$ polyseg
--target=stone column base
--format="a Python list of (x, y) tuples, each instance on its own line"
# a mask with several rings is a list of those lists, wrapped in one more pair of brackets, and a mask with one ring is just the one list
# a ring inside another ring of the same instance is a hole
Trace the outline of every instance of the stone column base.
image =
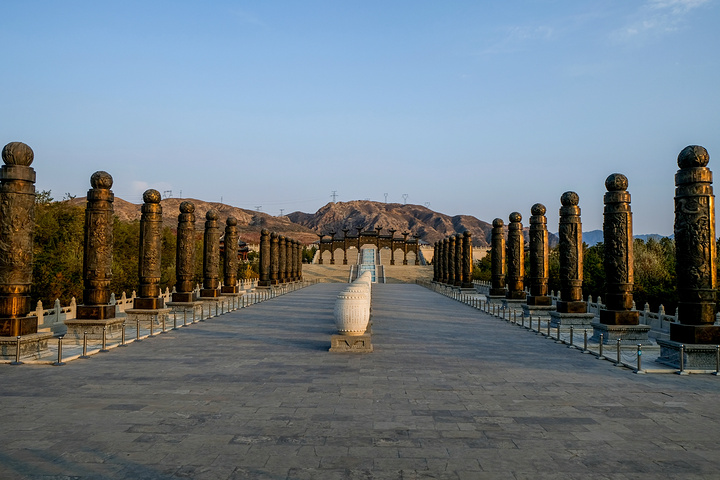
[(371, 335), (367, 334), (361, 335), (339, 335), (331, 335), (331, 347), (329, 351), (335, 353), (369, 353), (373, 352), (373, 347), (371, 341)]
[(670, 338), (673, 342), (692, 344), (706, 344), (715, 345), (720, 344), (720, 325), (691, 325), (676, 323), (670, 323)]
[(67, 332), (65, 336), (65, 340), (72, 340), (82, 343), (84, 332), (88, 332), (88, 340), (102, 340), (103, 328), (106, 327), (106, 338), (120, 337), (123, 324), (126, 320), (125, 316), (120, 318), (100, 319), (77, 319), (65, 320), (64, 322), (67, 327)]
[(684, 363), (683, 368), (689, 370), (696, 370), (715, 371), (716, 367), (716, 345), (707, 344), (683, 344), (678, 342), (662, 340), (658, 339), (657, 342), (660, 346), (660, 356), (656, 361), (659, 363), (680, 369), (680, 346), (684, 345)]
[(169, 306), (173, 303), (177, 304), (182, 303), (191, 303), (196, 301), (196, 297), (195, 292), (176, 292), (172, 294), (172, 302), (169, 302), (166, 304)]
[(466, 295), (474, 295), (478, 294), (477, 290), (474, 288), (460, 288), (460, 293)]
[(7, 336), (15, 338), (19, 335), (24, 336), (38, 333), (38, 318), (34, 316), (26, 316), (28, 317), (12, 318), (8, 318), (0, 319), (0, 334), (2, 337)]
[(550, 316), (550, 314), (556, 310), (556, 307), (552, 305), (531, 305), (523, 304), (522, 307), (524, 315), (529, 318), (531, 316), (536, 319), (540, 319), (547, 320)]
[[(20, 336), (20, 356), (25, 358), (29, 357), (38, 358), (43, 351), (47, 350), (49, 339), (53, 338), (53, 334), (48, 332), (46, 333), (35, 333)], [(0, 338), (0, 359), (5, 360), (14, 360), (16, 356), (17, 342), (17, 336), (4, 336)]]
[(200, 298), (201, 300), (206, 299), (215, 298), (219, 297), (220, 294), (219, 289), (201, 289), (200, 292)]
[(204, 302), (198, 301), (193, 301), (191, 302), (168, 302), (167, 306), (171, 308), (171, 314), (173, 317), (173, 324), (177, 323), (184, 325), (188, 323), (193, 323), (201, 318), (201, 309)]
[(652, 344), (648, 337), (650, 326), (646, 325), (608, 325), (597, 322), (592, 322), (593, 331), (592, 342), (599, 343), (601, 333), (603, 336), (603, 344), (616, 344), (619, 338), (621, 345), (636, 345), (639, 343), (645, 345)]
[(221, 289), (221, 294), (225, 295), (228, 294), (230, 295), (239, 293), (239, 287), (237, 286), (222, 286)]
[(561, 313), (553, 310), (550, 314), (552, 328), (557, 328), (559, 325), (561, 329), (565, 327), (569, 328), (570, 326), (583, 328), (590, 327), (595, 319), (595, 314), (591, 313)]
[(506, 300), (505, 296), (503, 295), (487, 295), (486, 298), (487, 298), (487, 302), (491, 304), (502, 304), (504, 300)]
[(505, 307), (506, 308), (518, 309), (525, 305), (525, 299), (510, 299), (506, 298), (501, 301), (501, 302)]
[(140, 324), (153, 322), (154, 326), (162, 327), (163, 319), (167, 322), (168, 316), (171, 311), (171, 308), (152, 309), (137, 309), (133, 308), (125, 311), (127, 318), (127, 322), (132, 325), (136, 324), (139, 319)]

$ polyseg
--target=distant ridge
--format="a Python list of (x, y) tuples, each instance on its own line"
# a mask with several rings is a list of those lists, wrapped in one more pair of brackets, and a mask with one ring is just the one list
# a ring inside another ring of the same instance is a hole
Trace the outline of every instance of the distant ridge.
[(473, 236), (473, 246), (488, 246), (492, 228), (490, 224), (468, 215), (451, 216), (436, 212), (420, 205), (363, 201), (332, 202), (319, 209), (314, 215), (295, 211), (287, 216), (294, 222), (317, 232), (327, 234), (334, 229), (337, 236), (342, 236), (342, 228), (350, 229), (349, 234), (355, 234), (358, 226), (365, 230), (371, 230), (381, 226), (385, 235), (391, 227), (396, 230), (395, 236), (407, 231), (412, 235), (419, 235), (422, 240), (431, 244), (453, 234), (469, 231)]
[[(589, 246), (593, 246), (604, 241), (603, 232), (602, 230), (591, 230), (593, 231), (583, 232), (583, 242)], [(645, 241), (651, 238), (658, 240), (665, 237), (665, 236), (658, 234), (643, 234), (641, 235), (634, 235), (633, 237), (637, 239), (641, 239)]]
[[(233, 215), (238, 221), (238, 229), (242, 240), (248, 243), (259, 243), (260, 231), (264, 228), (309, 244), (318, 241), (318, 233), (327, 234), (334, 230), (337, 237), (341, 237), (343, 228), (349, 229), (349, 234), (355, 235), (359, 226), (364, 230), (373, 230), (377, 227), (382, 227), (382, 234), (388, 234), (391, 228), (396, 230), (395, 235), (400, 237), (403, 232), (419, 236), (422, 241), (432, 244), (451, 235), (468, 231), (472, 234), (474, 247), (486, 247), (490, 245), (492, 225), (469, 215), (447, 215), (419, 205), (366, 201), (330, 202), (314, 213), (294, 212), (281, 217), (216, 202), (208, 202), (196, 199), (166, 198), (161, 201), (164, 225), (176, 229), (180, 203), (187, 200), (195, 204), (196, 230), (203, 231), (206, 212), (212, 209), (218, 210), (220, 226), (224, 229), (226, 218)], [(114, 204), (115, 213), (121, 221), (136, 221), (140, 219), (141, 206), (116, 197)], [(70, 199), (71, 204), (85, 207), (86, 197)], [(557, 244), (557, 235), (549, 233), (549, 242), (552, 247)], [(525, 239), (528, 243), (528, 228), (525, 224)]]

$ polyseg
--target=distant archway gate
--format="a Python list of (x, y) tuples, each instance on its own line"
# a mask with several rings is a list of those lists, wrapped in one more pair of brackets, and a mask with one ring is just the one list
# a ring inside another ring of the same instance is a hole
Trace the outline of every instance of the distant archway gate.
[(395, 236), (396, 229), (389, 229), (390, 235), (381, 235), (382, 227), (376, 227), (374, 230), (362, 231), (362, 227), (356, 227), (357, 234), (353, 235), (348, 235), (349, 229), (342, 229), (343, 236), (340, 238), (336, 238), (336, 231), (332, 231), (328, 234), (318, 234), (319, 238), (319, 250), (318, 263), (323, 264), (322, 254), (329, 251), (331, 255), (330, 264), (335, 264), (335, 252), (338, 248), (343, 250), (343, 265), (348, 265), (347, 254), (349, 248), (354, 247), (359, 251), (362, 245), (369, 244), (375, 245), (379, 252), (381, 248), (388, 247), (391, 251), (391, 256), (390, 265), (395, 265), (395, 250), (400, 247), (403, 252), (403, 256), (402, 265), (408, 265), (407, 257), (408, 251), (414, 252), (415, 256), (414, 264), (419, 266), (419, 235), (414, 235), (410, 238), (409, 232), (401, 232), (402, 238)]

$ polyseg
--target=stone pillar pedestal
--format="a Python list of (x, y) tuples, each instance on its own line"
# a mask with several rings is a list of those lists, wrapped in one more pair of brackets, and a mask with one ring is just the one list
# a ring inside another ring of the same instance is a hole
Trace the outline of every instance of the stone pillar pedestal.
[(678, 342), (658, 339), (657, 342), (660, 347), (660, 356), (656, 362), (676, 368), (680, 369), (680, 347), (683, 346), (683, 366), (684, 370), (696, 370), (715, 371), (716, 365), (716, 345), (708, 344), (685, 344)]
[(239, 286), (235, 285), (236, 286), (223, 285), (221, 288), (221, 293), (223, 296), (226, 295), (236, 295), (240, 294), (240, 291)]
[[(21, 335), (20, 344), (20, 357), (25, 357), (38, 358), (48, 347), (48, 341), (53, 338), (53, 334), (49, 332), (43, 332), (24, 335)], [(17, 342), (17, 336), (4, 336), (0, 338), (0, 360), (14, 360), (16, 356)]]
[(502, 295), (493, 295), (491, 289), (491, 295), (487, 295), (486, 298), (487, 298), (487, 302), (491, 304), (502, 304), (504, 300), (507, 300), (504, 294)]
[[(74, 341), (80, 344), (83, 340), (84, 331), (88, 333), (88, 339), (97, 340), (102, 340), (103, 327), (106, 327), (106, 339), (121, 337), (122, 324), (126, 321), (125, 317), (114, 318), (96, 319), (79, 319), (65, 320), (64, 322), (67, 328), (67, 331), (64, 337), (65, 341)], [(115, 306), (110, 306), (113, 310), (114, 315)]]
[(528, 307), (529, 306), (552, 306), (554, 311), (556, 309), (552, 304), (552, 298), (546, 295), (536, 296), (530, 295), (526, 297)]
[(176, 302), (168, 302), (167, 305), (171, 310), (169, 316), (173, 316), (172, 320), (173, 324), (177, 324), (178, 326), (182, 326), (188, 323), (192, 323), (202, 318), (202, 311), (203, 302), (199, 301), (181, 302)]
[(603, 333), (603, 344), (616, 344), (619, 338), (622, 345), (636, 345), (639, 343), (645, 345), (652, 344), (648, 337), (648, 333), (651, 327), (647, 325), (609, 325), (597, 322), (592, 322), (593, 334), (590, 341), (598, 343), (600, 340), (599, 335)]
[(525, 299), (510, 299), (506, 298), (501, 301), (501, 302), (505, 307), (507, 309), (517, 310), (521, 308), (525, 303)]
[(216, 289), (206, 289), (204, 288), (200, 290), (200, 297), (197, 299), (201, 301), (206, 301), (210, 299), (214, 299), (218, 297), (220, 297), (220, 290)]
[(549, 320), (551, 312), (555, 312), (556, 308), (554, 305), (535, 305), (523, 304), (522, 307), (524, 316), (530, 318), (536, 319)]
[(592, 313), (567, 313), (555, 311), (551, 311), (550, 314), (551, 327), (556, 329), (559, 325), (561, 329), (565, 328), (569, 329), (570, 325), (576, 328), (586, 328), (591, 327), (596, 315)]
[(371, 341), (371, 335), (367, 334), (359, 335), (339, 335), (331, 335), (331, 347), (329, 351), (333, 353), (369, 353), (373, 352), (373, 347)]
[(126, 320), (129, 325), (135, 325), (139, 319), (141, 327), (145, 324), (149, 326), (152, 321), (153, 325), (153, 329), (158, 328), (158, 330), (162, 328), (163, 320), (164, 318), (167, 329), (168, 318), (172, 308), (144, 309), (133, 308), (125, 311), (126, 315), (127, 315)]

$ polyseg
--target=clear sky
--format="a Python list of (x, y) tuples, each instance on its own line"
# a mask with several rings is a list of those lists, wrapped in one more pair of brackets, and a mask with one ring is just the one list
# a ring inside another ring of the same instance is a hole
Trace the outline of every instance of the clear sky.
[(337, 201), (364, 199), (383, 201), (420, 204), (449, 215), (470, 214), (487, 221), (520, 210), (527, 224), (531, 205), (539, 201), (548, 207), (549, 229), (556, 232), (560, 194), (570, 189), (579, 193), (585, 231), (602, 227), (604, 180), (613, 171), (629, 176), (636, 233), (672, 234), (674, 181), (677, 154), (688, 144), (704, 145), (710, 153), (710, 168), (720, 173), (720, 0), (589, 0), (501, 1), (462, 0), (192, 1), (3, 0), (0, 4), (1, 95), (0, 142), (22, 141), (34, 148), (38, 190), (52, 190), (54, 196), (85, 195), (92, 172), (103, 169), (113, 174), (115, 195), (138, 204), (146, 188), (253, 209), (277, 215), (294, 211), (315, 212), (337, 192)]

